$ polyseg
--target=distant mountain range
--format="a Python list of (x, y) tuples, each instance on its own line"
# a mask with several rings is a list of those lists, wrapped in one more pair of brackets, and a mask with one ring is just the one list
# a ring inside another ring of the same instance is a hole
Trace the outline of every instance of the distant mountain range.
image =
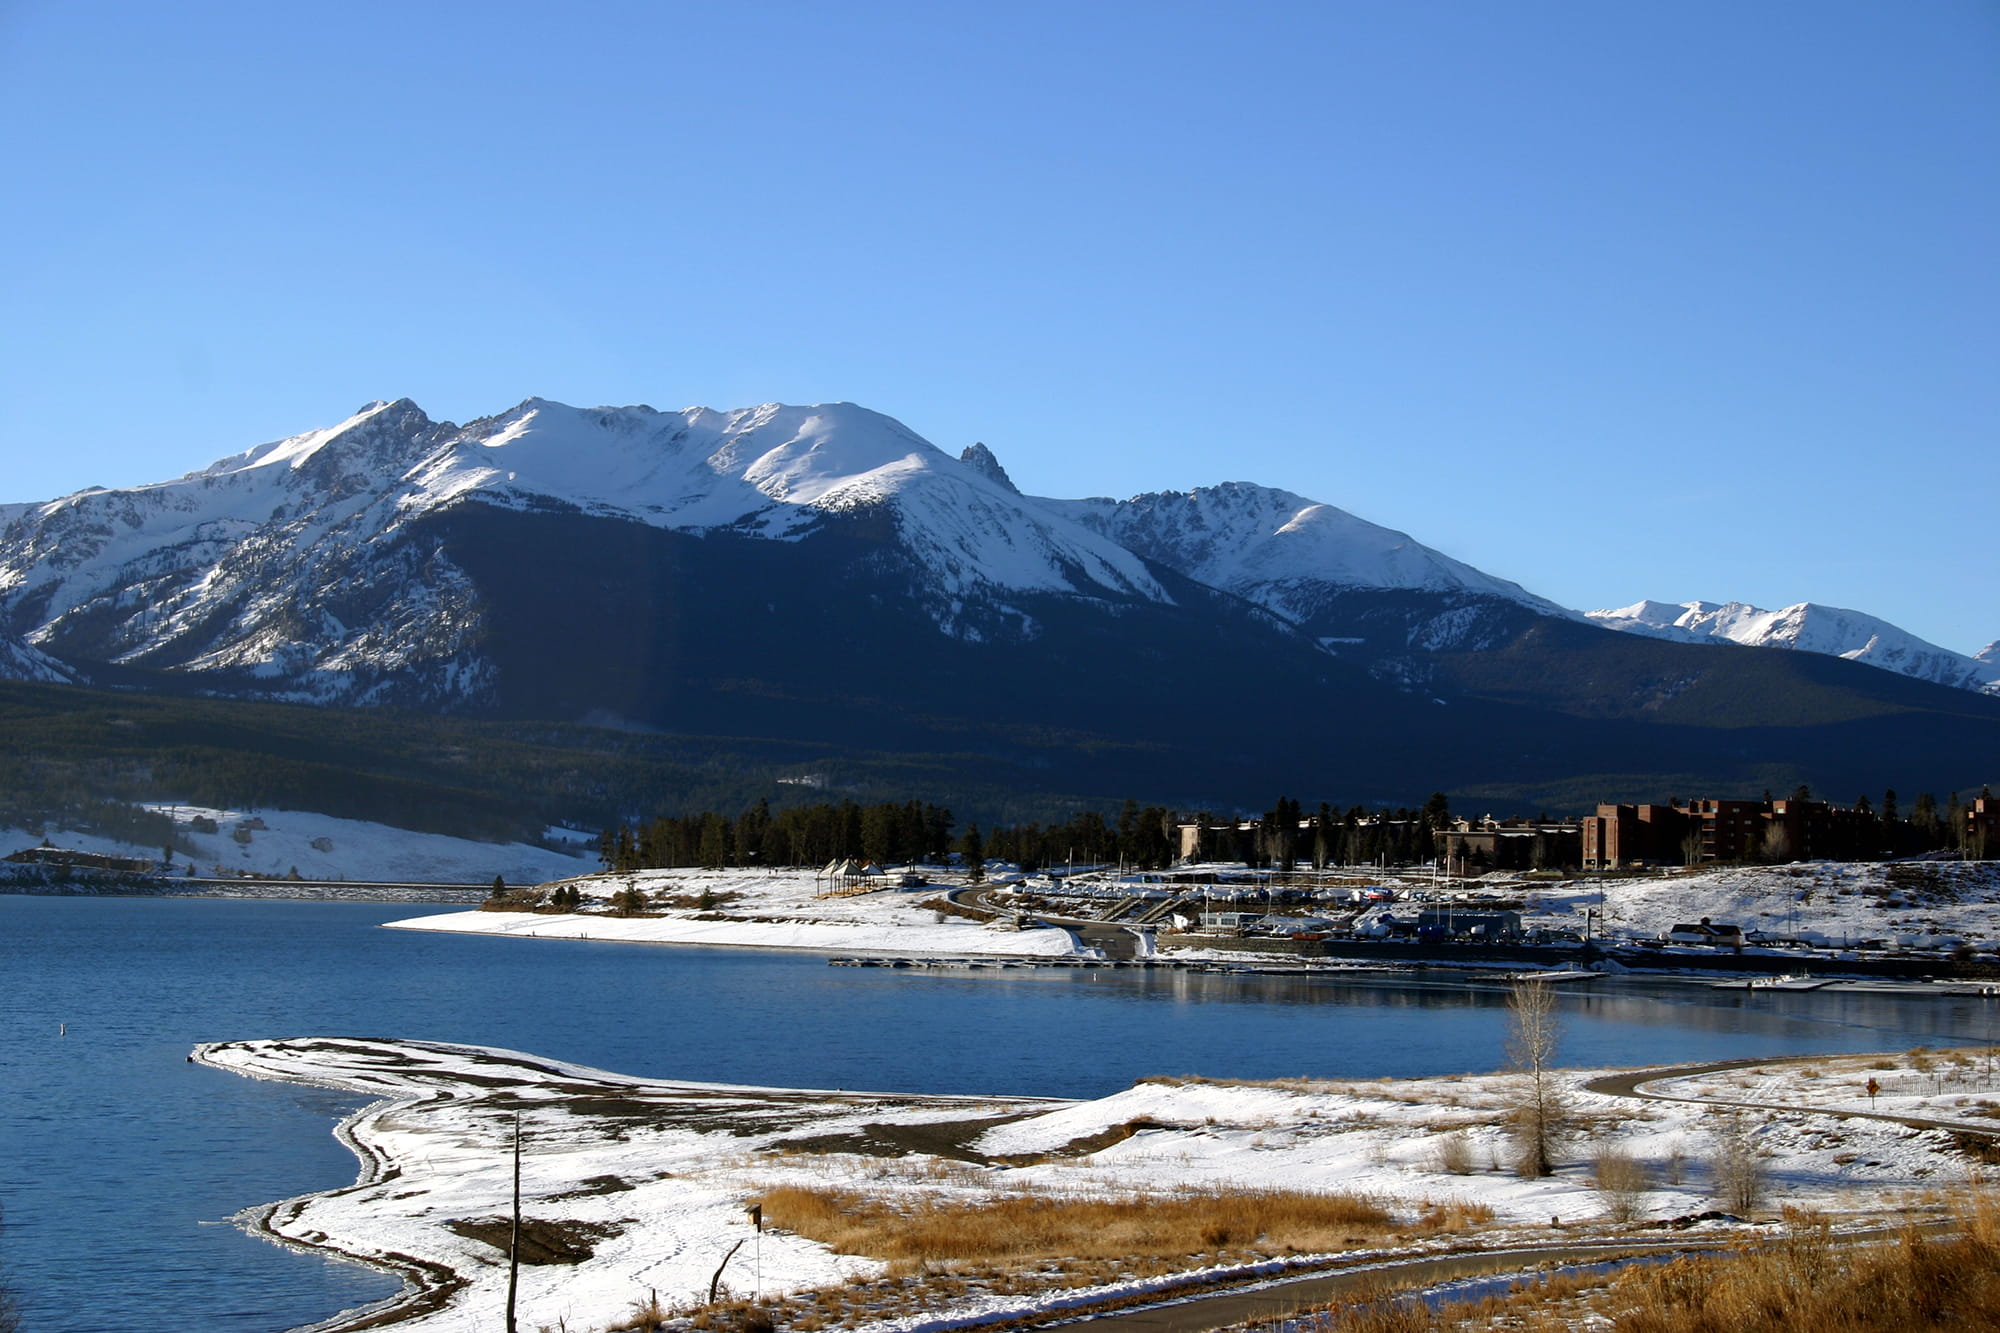
[(1676, 604), (1642, 601), (1628, 607), (1587, 612), (1591, 619), (1609, 628), (1673, 641), (1797, 649), (1842, 657), (1912, 677), (2000, 695), (2000, 642), (1991, 643), (1976, 656), (1959, 654), (1930, 643), (1877, 618), (1845, 609), (1804, 602), (1771, 612), (1738, 601), (1723, 604), (1695, 601)]
[[(983, 444), (951, 458), (890, 418), (850, 404), (663, 413), (647, 407), (580, 409), (535, 399), (463, 426), (433, 421), (409, 400), (372, 403), (341, 424), (248, 450), (173, 481), (0, 508), (0, 678), (341, 706), (367, 706), (980, 756), (1032, 770), (1059, 766), (1185, 798), (1282, 786), (1396, 795), (1454, 782), (1471, 787), (1594, 781), (1604, 790), (1660, 772), (1741, 785), (1793, 772), (1876, 785), (1921, 766), (1941, 786), (1993, 777), (1976, 766), (2000, 750), (2000, 702), (1976, 694), (2000, 676), (2000, 648), (1966, 659), (1853, 612), (1650, 604), (1584, 616), (1329, 505), (1247, 482), (1119, 500), (1024, 497)], [(1720, 640), (1804, 653), (1715, 652)]]

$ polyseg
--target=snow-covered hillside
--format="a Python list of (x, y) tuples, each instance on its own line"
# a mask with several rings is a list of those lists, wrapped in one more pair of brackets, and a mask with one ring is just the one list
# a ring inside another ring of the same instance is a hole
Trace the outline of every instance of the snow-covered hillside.
[(1613, 629), (1681, 642), (1719, 642), (1800, 650), (1842, 657), (1913, 677), (1958, 687), (2000, 693), (2000, 645), (1990, 645), (1980, 657), (1968, 657), (1930, 643), (1871, 615), (1807, 602), (1772, 611), (1737, 602), (1722, 604), (1700, 601), (1669, 603), (1645, 600), (1626, 607), (1587, 612), (1592, 621)]
[[(482, 884), (499, 875), (513, 885), (534, 884), (597, 870), (596, 849), (579, 840), (570, 844), (570, 854), (525, 844), (492, 844), (334, 817), (307, 811), (269, 810), (250, 812), (150, 803), (152, 808), (175, 817), (177, 835), (195, 850), (176, 855), (176, 864), (200, 875), (241, 873), (285, 877), (295, 869), (303, 879)], [(0, 826), (0, 857), (47, 842), (63, 849), (126, 857), (157, 858), (160, 847), (138, 847), (99, 835), (56, 827), (36, 831)], [(215, 833), (197, 831), (196, 820), (213, 821)]]
[(1187, 491), (1144, 494), (1122, 501), (1103, 498), (1044, 502), (1151, 559), (1201, 581), (1248, 598), (1291, 618), (1302, 618), (1314, 593), (1326, 587), (1468, 592), (1506, 599), (1552, 616), (1573, 614), (1511, 582), (1490, 575), (1425, 546), (1404, 533), (1376, 525), (1337, 508), (1282, 490), (1239, 481)]
[(41, 683), (76, 683), (76, 673), (17, 636), (0, 633), (0, 680), (14, 680)]

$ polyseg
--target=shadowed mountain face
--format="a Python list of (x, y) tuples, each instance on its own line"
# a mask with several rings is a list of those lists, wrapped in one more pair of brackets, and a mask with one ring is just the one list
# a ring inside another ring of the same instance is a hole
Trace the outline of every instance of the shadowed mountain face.
[(989, 450), (951, 459), (889, 419), (846, 404), (733, 412), (578, 409), (535, 400), (465, 427), (433, 422), (409, 402), (373, 404), (340, 426), (249, 451), (174, 482), (8, 509), (0, 536), (0, 674), (162, 691), (562, 723), (955, 757), (1024, 784), (1059, 773), (1061, 789), (1249, 802), (1286, 788), (1401, 801), (1438, 788), (1653, 795), (1655, 782), (1745, 788), (1808, 780), (1831, 791), (1976, 785), (2000, 752), (2000, 702), (1812, 653), (1708, 647), (1612, 632), (1389, 530), (1290, 494), (1241, 484), (1123, 502), (1021, 497)]

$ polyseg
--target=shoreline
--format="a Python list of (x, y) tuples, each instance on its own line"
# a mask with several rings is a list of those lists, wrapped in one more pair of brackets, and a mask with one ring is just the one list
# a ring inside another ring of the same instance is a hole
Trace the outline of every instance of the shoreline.
[[(738, 1138), (732, 1115), (773, 1117), (788, 1129), (847, 1125), (854, 1132), (876, 1114), (916, 1111), (934, 1118), (1011, 1116), (1071, 1103), (1041, 1097), (866, 1092), (640, 1079), (522, 1053), (447, 1043), (334, 1038), (202, 1043), (189, 1057), (210, 1069), (256, 1079), (379, 1096), (334, 1124), (333, 1133), (355, 1156), (359, 1170), (353, 1183), (244, 1208), (232, 1219), (252, 1234), (289, 1249), (391, 1272), (406, 1284), (402, 1292), (301, 1326), (292, 1333), (351, 1333), (390, 1326), (486, 1330), (498, 1319), (493, 1273), (506, 1267), (489, 1245), (450, 1231), (449, 1222), (468, 1213), (504, 1214), (503, 1170), (513, 1111), (543, 1109), (554, 1120), (600, 1117), (606, 1124), (554, 1129), (547, 1139), (531, 1136), (528, 1155), (556, 1158), (556, 1168), (524, 1195), (529, 1208), (546, 1213), (597, 1197), (617, 1200), (679, 1178), (675, 1173), (632, 1172), (653, 1179), (593, 1194), (575, 1187), (585, 1177), (569, 1159), (626, 1158), (619, 1147), (633, 1103), (702, 1121), (708, 1137)], [(534, 1279), (542, 1277), (542, 1304), (558, 1304), (572, 1282), (523, 1263), (524, 1301), (534, 1301)], [(445, 1138), (459, 1157), (472, 1147), (470, 1194), (441, 1160)], [(709, 1199), (699, 1211), (724, 1228), (740, 1219), (732, 1199)], [(445, 1193), (445, 1225), (409, 1201), (433, 1191)], [(604, 1219), (585, 1217), (536, 1222), (586, 1235)], [(619, 1316), (618, 1296), (612, 1296), (593, 1317), (606, 1322)], [(671, 1148), (710, 1156), (709, 1145), (682, 1143)], [(630, 1261), (630, 1253), (609, 1256), (611, 1265)]]
[[(948, 1321), (967, 1326), (1071, 1305), (1134, 1301), (1164, 1286), (1212, 1286), (1453, 1250), (1634, 1238), (1610, 1222), (1581, 1162), (1532, 1182), (1499, 1167), (1510, 1074), (1371, 1081), (1153, 1079), (1089, 1100), (813, 1090), (639, 1079), (515, 1052), (431, 1042), (306, 1038), (202, 1044), (193, 1058), (216, 1071), (378, 1096), (334, 1127), (360, 1163), (355, 1183), (244, 1209), (237, 1222), (276, 1244), (396, 1272), (404, 1291), (308, 1325), (298, 1333), (349, 1333), (381, 1327), (459, 1333), (492, 1328), (504, 1288), (508, 1163), (514, 1114), (526, 1125), (523, 1218), (543, 1257), (522, 1264), (522, 1327), (561, 1323), (580, 1333), (615, 1322), (645, 1298), (689, 1308), (722, 1263), (741, 1294), (746, 1201), (778, 1187), (861, 1188), (872, 1197), (965, 1206), (1000, 1195), (1131, 1192), (1138, 1196), (1275, 1188), (1360, 1190), (1401, 1210), (1486, 1209), (1492, 1220), (1470, 1231), (1401, 1236), (1396, 1246), (1319, 1254), (1202, 1256), (1158, 1274), (1112, 1275), (1025, 1301), (1018, 1295), (960, 1298)], [(1686, 1066), (1559, 1072), (1584, 1109), (1646, 1158), (1677, 1162), (1717, 1106), (1765, 1103), (1782, 1182), (1774, 1202), (1863, 1213), (1904, 1209), (1950, 1161), (1956, 1135), (1996, 1128), (1958, 1113), (1952, 1094), (1930, 1095), (1935, 1073), (1881, 1074), (1890, 1105), (1871, 1123), (1859, 1078), (1897, 1057), (1811, 1055)], [(763, 1292), (853, 1288), (883, 1267), (774, 1228), (760, 1235), (755, 1284)], [(1664, 1165), (1646, 1198), (1655, 1223), (1701, 1215), (1707, 1197), (1697, 1181), (1669, 1184)], [(870, 1321), (882, 1331), (939, 1326), (940, 1316)], [(1465, 1167), (1440, 1166), (1438, 1148), (1456, 1139), (1471, 1155)], [(1942, 1106), (1948, 1118), (1919, 1129), (1911, 1121)], [(1637, 1100), (1613, 1084), (1678, 1100)]]
[[(503, 938), (757, 950), (819, 956), (832, 965), (909, 968), (1099, 968), (1190, 972), (1229, 976), (1295, 976), (1333, 979), (1374, 977), (1417, 978), (1427, 972), (1498, 979), (1546, 975), (1554, 985), (1623, 978), (1681, 982), (1724, 989), (1774, 989), (1877, 993), (1936, 998), (1987, 997), (1996, 993), (1991, 981), (1945, 976), (1877, 976), (1864, 971), (1820, 973), (1810, 985), (1773, 986), (1793, 960), (1778, 955), (1731, 959), (1732, 966), (1705, 967), (1697, 956), (1665, 956), (1658, 967), (1620, 967), (1598, 971), (1559, 961), (1453, 957), (1441, 951), (1400, 950), (1398, 956), (1371, 958), (1362, 950), (1313, 957), (1277, 950), (1189, 948), (1116, 959), (1081, 942), (1068, 927), (1052, 926), (1018, 932), (984, 931), (982, 943), (1011, 939), (1033, 942), (1034, 948), (971, 947), (964, 939), (974, 928), (948, 927), (948, 936), (926, 935), (933, 928), (907, 925), (853, 926), (843, 923), (771, 920), (705, 920), (668, 914), (627, 918), (590, 914), (545, 914), (462, 910), (382, 923), (380, 928)], [(954, 946), (925, 948), (927, 940)]]
[(1062, 958), (1088, 959), (1102, 955), (1082, 945), (1071, 931), (1058, 927), (1013, 931), (988, 930), (983, 926), (706, 917), (683, 915), (620, 917), (591, 914), (545, 914), (472, 910), (441, 913), (382, 923), (382, 928), (511, 938), (773, 949), (833, 957), (844, 954), (954, 956), (972, 955), (1005, 959)]

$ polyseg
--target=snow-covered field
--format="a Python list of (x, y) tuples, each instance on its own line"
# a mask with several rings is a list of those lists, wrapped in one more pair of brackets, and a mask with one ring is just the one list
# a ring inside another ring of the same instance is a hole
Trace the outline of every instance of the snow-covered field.
[(1525, 897), (1525, 925), (1577, 927), (1586, 908), (1603, 913), (1600, 919), (1612, 932), (1637, 938), (1658, 938), (1678, 923), (1709, 919), (1778, 937), (1821, 941), (1836, 946), (1879, 939), (1903, 947), (1948, 948), (1958, 942), (2000, 944), (2000, 862), (1807, 863), (1764, 867), (1738, 867), (1594, 881), (1580, 879), (1545, 887), (1527, 881), (1493, 886)]
[[(1962, 943), (1981, 953), (2000, 949), (2000, 863), (1829, 863), (1724, 869), (1654, 876), (1550, 882), (1492, 878), (1460, 885), (1461, 902), (1486, 894), (1522, 903), (1525, 928), (1581, 932), (1588, 911), (1593, 937), (1661, 938), (1676, 924), (1708, 919), (1771, 936), (1839, 947), (1871, 941), (1906, 949), (1947, 951)], [(810, 871), (671, 870), (578, 879), (592, 912), (599, 912), (614, 893), (630, 888), (684, 902), (707, 892), (719, 902), (716, 910), (664, 910), (658, 916), (630, 918), (478, 912), (448, 914), (395, 923), (399, 927), (532, 936), (797, 948), (831, 952), (1051, 955), (1077, 951), (1073, 939), (1063, 930), (1003, 931), (919, 907), (951, 885), (908, 890), (886, 889), (851, 897), (821, 897), (826, 884)], [(1420, 877), (1383, 880), (1398, 887), (1398, 900), (1370, 909), (1359, 924), (1384, 915), (1409, 919), (1439, 891)], [(1094, 914), (1098, 900), (1116, 900), (1143, 887), (1109, 879), (1094, 886), (1082, 877), (1072, 890), (1078, 915)], [(1168, 942), (1180, 957), (1207, 957)], [(1783, 971), (1784, 955), (1773, 954), (1772, 970)]]
[[(829, 883), (808, 871), (723, 871), (671, 870), (595, 876), (579, 882), (592, 915), (472, 911), (441, 914), (388, 923), (398, 929), (457, 931), (527, 937), (800, 949), (832, 954), (861, 953), (948, 955), (1066, 956), (1082, 952), (1071, 933), (1060, 929), (1003, 930), (921, 906), (951, 886), (932, 885), (908, 889), (887, 888), (852, 896), (824, 896)], [(658, 909), (659, 915), (624, 917), (597, 914), (612, 895), (634, 887), (656, 900), (663, 895), (683, 902), (711, 894), (714, 906)]]
[[(1905, 861), (1720, 867), (1637, 875), (1549, 879), (1504, 873), (1459, 880), (1438, 880), (1427, 870), (1334, 870), (1344, 887), (1324, 891), (1318, 897), (1345, 899), (1357, 876), (1395, 892), (1394, 900), (1369, 909), (1357, 925), (1386, 915), (1408, 922), (1420, 908), (1448, 901), (1476, 907), (1485, 901), (1521, 904), (1523, 930), (1584, 932), (1586, 912), (1593, 939), (1661, 939), (1676, 925), (1708, 919), (1774, 938), (1840, 948), (1874, 940), (1895, 948), (1947, 950), (1962, 942), (1981, 952), (2000, 951), (2000, 862)], [(1139, 892), (1157, 895), (1171, 890), (1117, 877), (1088, 875), (1071, 878), (1063, 893), (1100, 904)], [(1221, 908), (1263, 911), (1265, 889), (1258, 883), (1244, 882), (1190, 890)], [(1247, 879), (1240, 863), (1182, 868)], [(1339, 915), (1338, 909), (1316, 901), (1283, 910)]]
[[(1505, 1119), (1517, 1085), (1509, 1075), (1350, 1083), (1157, 1081), (1087, 1102), (874, 1095), (649, 1082), (511, 1053), (422, 1043), (327, 1038), (226, 1043), (197, 1049), (203, 1062), (239, 1073), (380, 1094), (342, 1128), (365, 1166), (355, 1186), (282, 1202), (245, 1217), (290, 1244), (382, 1260), (417, 1279), (397, 1309), (425, 1333), (497, 1328), (505, 1289), (512, 1136), (517, 1112), (522, 1126), (522, 1215), (540, 1258), (521, 1267), (520, 1327), (589, 1331), (616, 1323), (649, 1298), (685, 1312), (702, 1303), (719, 1266), (732, 1292), (777, 1294), (863, 1281), (884, 1268), (778, 1229), (756, 1237), (745, 1211), (750, 1199), (780, 1186), (851, 1190), (899, 1204), (973, 1205), (1006, 1195), (1113, 1198), (1182, 1195), (1197, 1189), (1304, 1189), (1369, 1194), (1402, 1218), (1410, 1233), (1356, 1247), (1349, 1260), (1466, 1242), (1467, 1233), (1423, 1235), (1416, 1218), (1457, 1208), (1481, 1245), (1638, 1234), (1646, 1222), (1683, 1218), (1715, 1207), (1715, 1160), (1729, 1112), (1690, 1102), (1637, 1100), (1588, 1089), (1604, 1070), (1560, 1074), (1579, 1128), (1554, 1176), (1530, 1182), (1513, 1173)], [(1994, 1077), (1983, 1067), (1909, 1054), (1772, 1063), (1660, 1084), (1654, 1092), (1850, 1112), (1759, 1110), (1743, 1120), (1767, 1191), (1749, 1226), (1790, 1205), (1858, 1218), (1906, 1215), (1959, 1190), (1978, 1170), (1945, 1133), (1856, 1116), (1855, 1088), (1877, 1077), (1880, 1113), (1949, 1114), (1967, 1126), (1990, 1127)], [(927, 1299), (921, 1315), (884, 1308), (869, 1328), (941, 1328), (958, 1319), (1143, 1290), (1159, 1277), (1112, 1273), (1079, 1291), (1053, 1279), (1040, 1295), (972, 1290)], [(1641, 1221), (1613, 1223), (1621, 1201), (1593, 1187), (1593, 1156), (1615, 1146), (1641, 1165), (1641, 1188), (1621, 1200)], [(949, 1152), (882, 1151), (884, 1124), (954, 1145)], [(1253, 1249), (1228, 1256), (1235, 1265), (1311, 1266), (1336, 1256), (1258, 1255)], [(1219, 1260), (1189, 1255), (1191, 1271)]]
[[(595, 867), (596, 847), (574, 842), (571, 855), (526, 844), (491, 844), (303, 811), (259, 809), (253, 812), (154, 803), (149, 808), (173, 815), (178, 833), (190, 840), (196, 850), (192, 859), (177, 852), (175, 864), (198, 875), (247, 873), (284, 877), (295, 869), (306, 879), (365, 881), (488, 883), (498, 874), (510, 884), (532, 884), (581, 873)], [(124, 857), (159, 858), (160, 847), (137, 847), (108, 837), (54, 827), (36, 833), (20, 828), (0, 827), (0, 857), (47, 842), (61, 848)], [(194, 831), (194, 819), (214, 820), (215, 833)]]

